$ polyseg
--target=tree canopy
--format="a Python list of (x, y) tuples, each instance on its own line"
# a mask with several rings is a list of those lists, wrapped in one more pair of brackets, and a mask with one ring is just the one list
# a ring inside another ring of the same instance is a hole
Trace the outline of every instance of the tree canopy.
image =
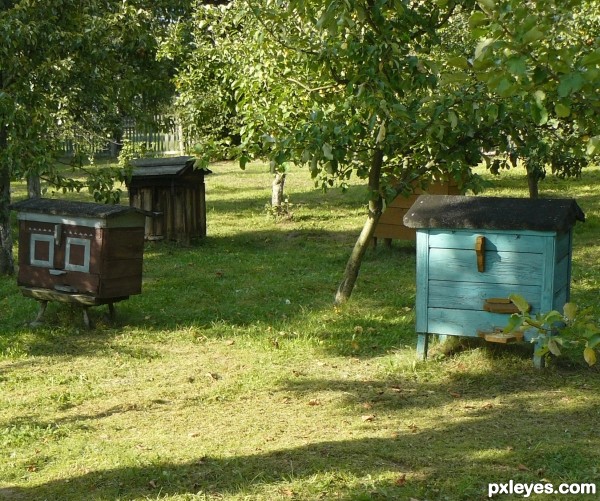
[[(103, 139), (126, 116), (146, 115), (158, 105), (170, 100), (172, 95), (172, 68), (156, 59), (159, 37), (170, 24), (169, 16), (185, 15), (187, 2), (171, 1), (99, 1), (48, 0), (16, 1), (4, 0), (0, 5), (0, 154), (0, 273), (11, 273), (13, 268), (8, 206), (10, 202), (10, 179), (39, 175), (55, 186), (81, 190), (85, 186), (55, 168), (54, 155), (62, 141), (67, 138), (78, 140), (95, 136)], [(115, 173), (100, 175), (88, 181), (97, 199), (111, 190)]]

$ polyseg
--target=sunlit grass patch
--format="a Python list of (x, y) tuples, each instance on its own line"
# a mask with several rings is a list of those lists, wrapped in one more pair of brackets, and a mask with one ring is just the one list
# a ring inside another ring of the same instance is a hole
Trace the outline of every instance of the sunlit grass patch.
[[(351, 247), (365, 219), (366, 189), (356, 181), (347, 192), (315, 190), (307, 171), (294, 168), (287, 182), (292, 218), (276, 221), (263, 209), (270, 198), (271, 177), (266, 166), (251, 164), (243, 173), (235, 164), (215, 165), (207, 178), (208, 238), (189, 247), (167, 242), (145, 244), (143, 293), (118, 304), (116, 325), (105, 322), (103, 306), (91, 310), (96, 329), (85, 331), (78, 311), (61, 304), (49, 305), (46, 325), (34, 330), (27, 324), (35, 315), (36, 303), (20, 295), (13, 276), (0, 278), (0, 440), (0, 498), (30, 500), (130, 500), (416, 499), (472, 500), (485, 498), (489, 482), (600, 482), (595, 431), (600, 414), (600, 373), (581, 364), (557, 363), (540, 372), (531, 365), (532, 346), (491, 346), (478, 339), (433, 345), (428, 362), (415, 361), (415, 243), (399, 242), (369, 250), (350, 303), (335, 309), (332, 299)], [(575, 227), (572, 300), (595, 307), (598, 301), (597, 229), (600, 204), (599, 173), (594, 167), (576, 181), (546, 180), (541, 186), (543, 194), (576, 197), (589, 219)], [(523, 170), (515, 170), (490, 179), (496, 186), (486, 194), (526, 196)], [(16, 196), (25, 195), (18, 184)]]

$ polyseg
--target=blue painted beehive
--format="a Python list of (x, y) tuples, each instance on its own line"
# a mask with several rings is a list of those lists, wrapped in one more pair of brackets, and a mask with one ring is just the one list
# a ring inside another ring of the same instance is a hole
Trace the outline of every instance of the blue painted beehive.
[[(417, 229), (417, 272), (416, 327), (418, 337), (417, 354), (426, 359), (429, 334), (479, 337), (494, 342), (520, 341), (521, 334), (503, 334), (502, 329), (507, 325), (510, 314), (519, 310), (507, 299), (510, 294), (519, 294), (529, 302), (533, 313), (560, 310), (569, 299), (572, 249), (572, 228), (577, 220), (584, 221), (584, 213), (573, 199), (538, 199), (421, 195), (404, 216), (404, 225)], [(530, 341), (532, 334), (525, 333), (524, 339)], [(541, 364), (541, 360), (535, 359), (536, 365)]]

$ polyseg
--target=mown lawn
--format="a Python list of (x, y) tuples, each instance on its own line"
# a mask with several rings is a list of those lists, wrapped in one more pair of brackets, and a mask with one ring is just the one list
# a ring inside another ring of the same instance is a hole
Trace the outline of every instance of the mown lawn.
[[(44, 326), (32, 330), (27, 324), (35, 317), (36, 303), (20, 295), (13, 276), (0, 279), (0, 499), (15, 500), (330, 500), (486, 500), (489, 482), (600, 483), (600, 451), (597, 434), (600, 411), (600, 372), (573, 359), (562, 359), (540, 372), (531, 366), (531, 346), (491, 346), (476, 342), (434, 347), (429, 362), (416, 362), (414, 354), (415, 244), (401, 241), (369, 251), (351, 302), (342, 308), (333, 308), (333, 296), (352, 245), (365, 217), (365, 188), (355, 183), (345, 195), (336, 190), (324, 194), (314, 189), (306, 171), (293, 171), (287, 184), (293, 218), (276, 222), (265, 214), (265, 204), (270, 200), (270, 177), (264, 165), (250, 165), (244, 173), (232, 164), (217, 164), (207, 179), (208, 239), (191, 247), (148, 242), (144, 254), (144, 293), (117, 305), (117, 325), (106, 324), (101, 307), (93, 311), (94, 331), (84, 331), (79, 313), (64, 305), (50, 304)], [(580, 305), (598, 307), (600, 195), (600, 169), (593, 168), (577, 181), (546, 180), (541, 188), (545, 195), (577, 197), (589, 220), (575, 227), (572, 299)], [(489, 194), (525, 196), (522, 171), (494, 179)], [(529, 499), (593, 499), (597, 496), (533, 495)], [(23, 186), (16, 186), (15, 199), (23, 196)]]

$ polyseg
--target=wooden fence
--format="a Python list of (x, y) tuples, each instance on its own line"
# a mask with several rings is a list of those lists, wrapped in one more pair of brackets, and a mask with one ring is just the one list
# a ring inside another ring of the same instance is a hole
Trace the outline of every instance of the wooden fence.
[[(154, 117), (156, 122), (163, 125), (159, 126), (137, 125), (134, 119), (124, 119), (120, 137), (111, 139), (98, 137), (91, 140), (86, 140), (86, 149), (96, 155), (117, 156), (122, 144), (127, 141), (131, 143), (136, 150), (149, 151), (164, 154), (173, 154), (182, 153), (183, 145), (182, 130), (172, 118), (167, 116)], [(74, 155), (78, 149), (77, 141), (68, 140), (63, 142), (62, 153), (66, 155)]]

